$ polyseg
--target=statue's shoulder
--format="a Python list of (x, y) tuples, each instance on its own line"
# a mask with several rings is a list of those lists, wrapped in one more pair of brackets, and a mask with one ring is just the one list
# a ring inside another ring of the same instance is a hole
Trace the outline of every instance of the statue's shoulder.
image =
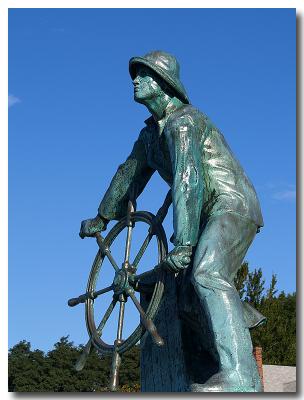
[(171, 129), (185, 129), (186, 127), (204, 130), (208, 122), (208, 117), (202, 112), (197, 108), (190, 104), (188, 104), (179, 108), (172, 113), (169, 118), (168, 122)]
[(179, 121), (184, 119), (184, 120), (188, 119), (195, 118), (199, 117), (200, 111), (196, 108), (190, 104), (185, 104), (177, 109), (171, 114), (169, 118), (172, 123), (178, 123)]

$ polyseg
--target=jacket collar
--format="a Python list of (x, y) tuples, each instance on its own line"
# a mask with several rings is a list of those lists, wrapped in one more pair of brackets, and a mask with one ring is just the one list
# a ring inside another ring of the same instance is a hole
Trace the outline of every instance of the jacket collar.
[(181, 101), (174, 97), (171, 100), (168, 104), (164, 112), (163, 118), (157, 121), (154, 120), (153, 116), (151, 116), (147, 119), (143, 122), (145, 122), (147, 126), (152, 126), (156, 128), (158, 128), (159, 134), (160, 136), (168, 119), (171, 114), (178, 109), (184, 105)]

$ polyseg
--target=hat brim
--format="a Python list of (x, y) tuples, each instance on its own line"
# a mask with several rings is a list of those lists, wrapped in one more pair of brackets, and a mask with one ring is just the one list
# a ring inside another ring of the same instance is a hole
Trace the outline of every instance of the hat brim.
[(186, 92), (181, 82), (176, 80), (173, 80), (170, 75), (169, 75), (162, 69), (156, 65), (150, 62), (146, 59), (142, 57), (132, 57), (129, 62), (129, 72), (132, 79), (135, 79), (136, 75), (136, 70), (138, 65), (143, 65), (149, 68), (162, 78), (177, 94), (178, 96), (184, 103), (189, 104), (189, 100)]

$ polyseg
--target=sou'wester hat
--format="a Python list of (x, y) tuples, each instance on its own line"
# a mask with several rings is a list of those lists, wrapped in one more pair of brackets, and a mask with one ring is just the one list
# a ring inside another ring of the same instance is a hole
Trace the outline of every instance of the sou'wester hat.
[(175, 92), (178, 98), (184, 103), (189, 104), (189, 100), (185, 89), (183, 85), (180, 80), (179, 73), (180, 68), (179, 64), (174, 56), (167, 53), (163, 51), (153, 51), (149, 53), (142, 57), (132, 57), (129, 62), (129, 71), (132, 79), (136, 78), (136, 67), (140, 64), (146, 66), (152, 70), (166, 82)]

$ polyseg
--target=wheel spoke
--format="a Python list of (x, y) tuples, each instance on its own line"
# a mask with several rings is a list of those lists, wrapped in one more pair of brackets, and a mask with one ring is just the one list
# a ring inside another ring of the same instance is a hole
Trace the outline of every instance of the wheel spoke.
[(69, 299), (68, 301), (68, 305), (71, 307), (73, 307), (81, 303), (84, 303), (86, 300), (91, 299), (93, 299), (92, 300), (96, 298), (100, 295), (105, 293), (108, 292), (113, 289), (113, 285), (112, 285), (98, 291), (92, 293), (88, 293), (88, 292), (81, 295), (76, 298)]
[(154, 218), (152, 224), (149, 229), (149, 232), (144, 241), (132, 264), (135, 270), (136, 271), (138, 264), (142, 257), (146, 249), (152, 238), (155, 234), (153, 231), (155, 226), (162, 223), (166, 216), (169, 208), (172, 202), (172, 198), (171, 189), (170, 189), (167, 194), (164, 202)]
[[(92, 347), (92, 338), (90, 338), (83, 350), (80, 356), (75, 365), (75, 370), (80, 371), (83, 369)], [(114, 299), (113, 299), (105, 313), (105, 314), (100, 323), (97, 329), (97, 332), (99, 336), (101, 336), (104, 326), (111, 314), (118, 300)]]
[(130, 253), (131, 241), (132, 234), (133, 224), (131, 220), (131, 215), (134, 211), (134, 208), (131, 200), (130, 199), (128, 203), (127, 218), (127, 236), (126, 241), (125, 256), (124, 263), (125, 267), (127, 267), (129, 262)]
[(121, 364), (121, 357), (117, 350), (117, 348), (115, 344), (115, 349), (113, 355), (111, 367), (111, 372), (110, 385), (110, 391), (114, 392), (117, 391), (119, 383), (119, 368)]
[(112, 361), (111, 371), (110, 390), (113, 391), (117, 391), (119, 383), (119, 369), (121, 362), (121, 357), (118, 351), (118, 347), (119, 345), (122, 341), (122, 335), (123, 323), (125, 307), (125, 302), (124, 300), (120, 300), (120, 306), (118, 323), (117, 332), (117, 338), (114, 343), (114, 351)]
[(104, 240), (99, 232), (98, 231), (95, 235), (97, 242), (101, 252), (106, 255), (116, 272), (120, 271), (119, 270), (119, 268), (112, 255), (110, 251), (104, 244)]
[(121, 342), (122, 336), (123, 323), (124, 317), (125, 305), (125, 301), (120, 301), (119, 319), (118, 320), (117, 336), (117, 340)]
[(147, 316), (136, 297), (131, 289), (130, 290), (129, 288), (128, 293), (139, 312), (141, 317), (141, 321), (144, 326), (151, 335), (154, 342), (159, 346), (165, 345), (163, 340), (158, 333), (156, 328), (152, 320)]
[(101, 336), (102, 332), (103, 329), (105, 324), (109, 318), (117, 302), (117, 300), (115, 299), (113, 299), (105, 313), (104, 317), (103, 318), (98, 326), (97, 331), (98, 335)]
[(151, 240), (154, 235), (153, 233), (149, 231), (149, 232), (145, 239), (132, 264), (131, 264), (135, 271), (136, 271), (138, 264), (140, 261), (149, 244)]
[(98, 291), (94, 292), (92, 295), (93, 298), (95, 299), (100, 295), (108, 292), (113, 289), (113, 285), (111, 285), (107, 287)]

